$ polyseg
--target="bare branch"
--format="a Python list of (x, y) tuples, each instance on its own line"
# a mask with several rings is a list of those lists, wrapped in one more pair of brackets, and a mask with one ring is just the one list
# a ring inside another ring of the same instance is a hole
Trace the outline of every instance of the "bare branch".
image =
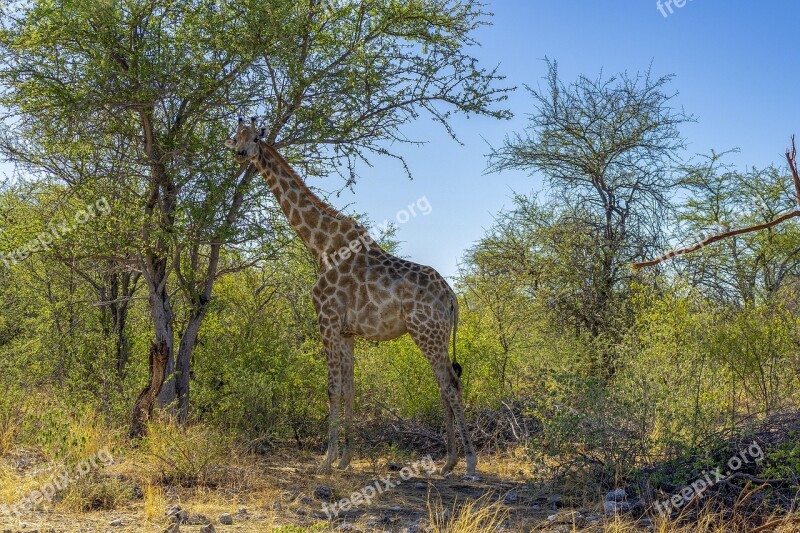
[(744, 228), (724, 232), (709, 236), (705, 239), (687, 247), (676, 250), (672, 250), (653, 260), (633, 263), (632, 265), (635, 270), (655, 265), (678, 256), (687, 254), (698, 250), (706, 246), (724, 239), (771, 228), (790, 219), (800, 216), (800, 176), (796, 162), (797, 151), (795, 143), (795, 135), (791, 139), (791, 147), (786, 150), (786, 158), (791, 172), (795, 190), (795, 196), (798, 206), (792, 211), (779, 216), (768, 222)]

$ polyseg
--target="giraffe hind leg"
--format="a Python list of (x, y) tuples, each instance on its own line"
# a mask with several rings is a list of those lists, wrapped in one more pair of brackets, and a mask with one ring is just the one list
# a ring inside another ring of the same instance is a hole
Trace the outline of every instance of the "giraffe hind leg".
[(448, 458), (442, 470), (443, 476), (452, 471), (457, 461), (457, 444), (455, 434), (456, 427), (461, 437), (465, 452), (468, 476), (474, 476), (477, 464), (477, 458), (469, 431), (466, 422), (460, 381), (453, 366), (450, 361), (448, 350), (448, 339), (441, 331), (449, 331), (449, 328), (424, 328), (425, 320), (411, 320), (409, 330), (415, 342), (431, 364), (439, 387), (445, 413), (445, 418), (447, 426), (447, 440)]

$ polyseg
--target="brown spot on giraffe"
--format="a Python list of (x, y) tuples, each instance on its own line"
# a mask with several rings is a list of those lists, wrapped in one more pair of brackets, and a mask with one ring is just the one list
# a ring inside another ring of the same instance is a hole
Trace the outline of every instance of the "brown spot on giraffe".
[(312, 297), (326, 354), (328, 368), (329, 422), (327, 454), (319, 470), (329, 472), (338, 454), (340, 410), (344, 409), (344, 446), (338, 467), (346, 469), (352, 458), (353, 406), (354, 398), (353, 349), (355, 336), (377, 341), (390, 340), (408, 333), (430, 363), (439, 388), (445, 413), (448, 451), (442, 474), (450, 473), (458, 461), (456, 434), (458, 429), (465, 452), (468, 476), (475, 475), (477, 459), (465, 418), (459, 364), (450, 362), (448, 347), (451, 331), (454, 339), (458, 318), (457, 298), (445, 279), (435, 269), (395, 257), (382, 249), (371, 238), (367, 229), (326, 204), (313, 193), (274, 148), (263, 141), (254, 121), (248, 126), (240, 119), (235, 136), (224, 144), (235, 151), (235, 158), (239, 163), (251, 162), (264, 177), (291, 224), (320, 265), (320, 275), (312, 290)]

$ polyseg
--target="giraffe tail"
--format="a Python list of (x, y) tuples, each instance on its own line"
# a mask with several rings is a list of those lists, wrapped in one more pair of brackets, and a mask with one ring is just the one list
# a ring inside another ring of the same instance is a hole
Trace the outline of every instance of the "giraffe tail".
[(452, 331), (453, 360), (452, 365), (453, 369), (459, 379), (461, 377), (463, 370), (461, 366), (457, 361), (456, 348), (457, 332), (459, 317), (459, 312), (457, 299), (454, 294), (451, 298), (451, 309)]

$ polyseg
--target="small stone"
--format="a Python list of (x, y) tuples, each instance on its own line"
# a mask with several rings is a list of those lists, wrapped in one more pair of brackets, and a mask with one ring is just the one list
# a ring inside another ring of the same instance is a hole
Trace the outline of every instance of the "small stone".
[(516, 491), (517, 490), (513, 490), (509, 492), (504, 496), (504, 502), (507, 504), (515, 504), (518, 500), (518, 495)]
[(272, 507), (273, 510), (276, 511), (280, 511), (282, 510), (282, 506), (280, 502), (275, 502)]
[(470, 476), (471, 475), (465, 475), (463, 479), (466, 481), (478, 482), (482, 480), (481, 479), (479, 476), (474, 475)]
[(387, 469), (390, 471), (399, 471), (403, 469), (403, 464), (391, 462), (387, 464)]
[(166, 516), (170, 517), (178, 513), (183, 509), (180, 505), (174, 505), (166, 511)]
[(231, 525), (233, 524), (233, 520), (232, 516), (228, 513), (224, 513), (220, 515), (219, 520), (220, 524), (225, 525)]
[(216, 531), (213, 524), (210, 523), (205, 525), (200, 528), (200, 533), (216, 533)]
[(563, 502), (563, 499), (561, 495), (555, 494), (550, 496), (547, 499), (547, 503), (552, 504), (554, 504), (558, 506)]
[(237, 515), (244, 517), (248, 516), (248, 512), (246, 508), (241, 508), (237, 510)]
[(398, 506), (393, 506), (389, 508), (389, 511), (397, 513), (402, 511), (402, 507)]
[(327, 486), (320, 486), (315, 489), (314, 493), (314, 497), (319, 500), (325, 500), (330, 501), (334, 499), (333, 494), (333, 489)]
[(610, 501), (619, 502), (625, 500), (627, 495), (625, 490), (621, 488), (608, 492), (606, 496), (605, 501)]
[(627, 502), (606, 501), (604, 504), (604, 513), (607, 515), (613, 515), (619, 513), (625, 513), (630, 511), (631, 507)]
[(554, 515), (549, 515), (547, 518), (547, 520), (551, 522), (555, 522), (558, 518), (558, 515), (556, 514), (552, 514)]
[(211, 519), (205, 515), (201, 514), (193, 514), (189, 516), (188, 521), (187, 520), (188, 525), (206, 525), (212, 523)]
[(111, 520), (110, 526), (115, 527), (119, 527), (123, 525), (122, 519), (116, 519), (112, 521)]
[(427, 489), (428, 485), (425, 483), (421, 482), (417, 482), (414, 484), (414, 488), (419, 489)]

